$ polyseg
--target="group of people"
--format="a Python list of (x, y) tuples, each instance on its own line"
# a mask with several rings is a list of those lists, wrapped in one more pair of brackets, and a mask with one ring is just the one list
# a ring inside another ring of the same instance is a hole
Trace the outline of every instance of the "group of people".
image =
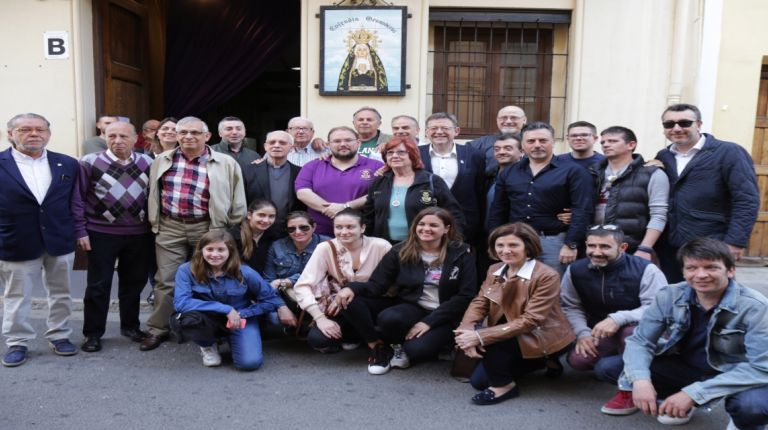
[[(138, 343), (142, 351), (154, 350), (173, 335), (198, 344), (205, 366), (221, 365), (218, 344), (227, 340), (235, 368), (253, 371), (263, 364), (261, 331), (273, 329), (306, 339), (310, 347), (325, 354), (368, 345), (368, 372), (377, 375), (452, 351), (477, 362), (469, 380), (479, 391), (471, 401), (484, 406), (519, 396), (517, 376), (541, 369), (551, 378), (563, 374), (562, 356), (571, 367), (617, 385), (620, 391), (601, 408), (605, 414), (623, 415), (642, 410), (671, 425), (687, 422), (695, 408), (724, 397), (734, 427), (758, 428), (768, 422), (768, 300), (734, 281), (735, 263), (744, 251), (757, 215), (759, 196), (752, 160), (743, 148), (701, 132), (701, 114), (694, 105), (669, 105), (662, 115), (662, 127), (671, 144), (649, 163), (636, 153), (637, 139), (631, 129), (616, 125), (600, 132), (586, 120), (568, 125), (566, 136), (571, 152), (554, 156), (555, 131), (548, 123), (528, 120), (520, 107), (504, 106), (497, 114), (498, 133), (457, 145), (460, 126), (451, 113), (434, 113), (425, 120), (425, 143), (419, 144), (419, 121), (405, 114), (392, 118), (392, 136), (381, 132), (381, 114), (370, 106), (353, 113), (352, 126), (333, 127), (325, 140), (316, 138), (311, 120), (296, 116), (283, 129), (266, 133), (263, 155), (247, 145), (244, 123), (228, 116), (217, 125), (221, 143), (208, 145), (211, 135), (206, 122), (194, 117), (168, 118), (144, 126), (144, 151), (137, 151), (138, 134), (133, 125), (116, 119), (103, 127), (104, 148), (76, 159), (44, 149), (51, 136), (50, 123), (39, 114), (18, 114), (7, 123), (11, 147), (0, 155), (0, 276), (4, 285), (3, 334), (9, 347), (1, 363), (9, 368), (23, 364), (35, 332), (27, 320), (32, 284), (42, 269), (49, 302), (47, 339), (58, 356), (78, 353), (71, 341), (69, 279), (75, 246), (88, 253), (82, 351), (97, 352), (102, 348), (113, 273), (117, 262), (121, 334)], [(154, 282), (154, 309), (143, 332), (139, 320), (139, 297), (150, 276)], [(604, 153), (593, 151), (598, 140)]]

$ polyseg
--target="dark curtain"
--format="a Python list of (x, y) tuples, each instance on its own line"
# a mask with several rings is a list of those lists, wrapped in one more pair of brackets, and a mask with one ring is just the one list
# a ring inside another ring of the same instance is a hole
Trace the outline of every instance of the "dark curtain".
[(287, 33), (296, 26), (294, 21), (299, 20), (300, 6), (299, 1), (261, 2), (245, 0), (209, 0), (204, 2), (191, 0), (175, 0), (169, 2), (167, 36), (165, 87), (166, 114), (180, 117), (188, 115), (200, 116), (210, 109), (226, 101), (238, 93), (262, 73), (280, 54), (287, 41), (299, 35)]

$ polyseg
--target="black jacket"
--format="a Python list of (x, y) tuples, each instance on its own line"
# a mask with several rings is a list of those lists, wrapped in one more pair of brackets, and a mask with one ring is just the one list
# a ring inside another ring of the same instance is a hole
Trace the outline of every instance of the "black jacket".
[(721, 240), (738, 247), (747, 247), (751, 232), (757, 218), (760, 200), (755, 171), (751, 157), (743, 148), (734, 143), (719, 140), (708, 134), (703, 134), (706, 139), (702, 149), (688, 163), (682, 173), (678, 177), (675, 155), (668, 148), (660, 151), (655, 158), (663, 162), (670, 182), (670, 197), (667, 227), (670, 245), (677, 248), (693, 238), (706, 236)]
[[(427, 207), (437, 206), (448, 210), (453, 216), (457, 225), (453, 227), (464, 234), (466, 222), (460, 206), (446, 185), (442, 178), (423, 169), (416, 170), (413, 184), (407, 189), (404, 201), (406, 216), (409, 226), (420, 210)], [(390, 171), (374, 179), (370, 186), (365, 204), (362, 211), (366, 230), (366, 234), (392, 241), (389, 235), (388, 223), (391, 195), (393, 187), (394, 174)]]
[[(466, 223), (465, 228), (462, 232), (468, 242), (474, 243), (481, 239), (484, 228), (485, 196), (483, 192), (486, 172), (484, 155), (470, 146), (457, 144), (456, 148), (458, 160), (458, 175), (450, 190), (456, 200), (460, 202)], [(420, 154), (426, 170), (432, 172), (431, 156), (429, 151), (430, 145), (419, 145)]]
[[(477, 294), (477, 280), (475, 258), (470, 253), (470, 246), (461, 242), (452, 242), (449, 246), (445, 261), (443, 262), (441, 279), (438, 286), (440, 306), (420, 320), (433, 328), (447, 323), (456, 328), (470, 302)], [(425, 270), (423, 263), (413, 264), (403, 263), (399, 257), (399, 252), (403, 245), (402, 243), (393, 247), (383, 258), (367, 282), (351, 282), (347, 284), (357, 295), (369, 297), (380, 297), (389, 291), (406, 302), (417, 303), (422, 294), (424, 282)]]
[[(644, 166), (645, 161), (641, 155), (633, 153), (633, 160), (620, 176), (614, 180), (610, 187), (610, 193), (605, 210), (604, 224), (617, 224), (626, 235), (626, 240), (629, 245), (628, 252), (633, 254), (644, 237), (650, 217), (648, 186), (651, 176), (659, 168), (651, 166)], [(605, 177), (608, 161), (604, 160), (589, 167), (589, 171), (593, 175), (595, 186), (595, 203), (599, 202), (600, 194), (606, 181)]]
[[(243, 167), (243, 178), (246, 201), (249, 206), (252, 201), (261, 198), (272, 200), (269, 179), (269, 164), (266, 160), (259, 164), (249, 164)], [(297, 198), (294, 184), (301, 167), (295, 165), (286, 161), (290, 170), (289, 189), (290, 194), (289, 199), (289, 211), (306, 210), (306, 205)], [(275, 224), (268, 230), (276, 236), (283, 237), (286, 235), (285, 230), (285, 226), (275, 221)], [(283, 214), (278, 214), (278, 219), (285, 219), (287, 213)]]

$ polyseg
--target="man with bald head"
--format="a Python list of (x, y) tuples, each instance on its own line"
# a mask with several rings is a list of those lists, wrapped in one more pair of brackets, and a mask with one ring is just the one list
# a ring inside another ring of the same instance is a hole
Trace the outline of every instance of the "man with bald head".
[[(313, 145), (314, 137), (314, 125), (309, 119), (302, 117), (295, 117), (288, 121), (287, 131), (291, 136), (293, 140), (293, 146), (289, 152), (288, 157), (288, 161), (297, 166), (302, 167), (307, 163), (320, 157), (324, 154), (322, 145)], [(323, 141), (318, 138), (317, 141)]]
[(140, 295), (145, 285), (153, 241), (147, 216), (147, 201), (149, 190), (149, 177), (152, 157), (133, 151), (137, 140), (137, 133), (132, 123), (116, 122), (109, 125), (105, 132), (108, 150), (85, 155), (80, 162), (80, 175), (72, 205), (75, 219), (75, 230), (78, 248), (88, 253), (87, 284), (84, 299), (84, 317), (83, 334), (85, 339), (80, 348), (86, 352), (96, 352), (102, 349), (101, 338), (105, 333), (112, 281), (116, 262), (119, 280), (118, 289), (121, 334), (137, 343), (149, 336), (139, 328)]
[(269, 132), (264, 143), (266, 155), (266, 162), (246, 166), (243, 170), (246, 198), (248, 204), (257, 199), (264, 198), (273, 201), (277, 208), (277, 217), (269, 231), (284, 237), (286, 216), (290, 212), (296, 210), (303, 210), (307, 207), (296, 197), (294, 186), (295, 180), (301, 168), (293, 163), (288, 162), (288, 157), (294, 144), (292, 136), (287, 132), (279, 130)]
[[(498, 112), (496, 120), (499, 132), (503, 134), (520, 134), (527, 122), (527, 118), (524, 111), (519, 106), (510, 105), (501, 108)], [(490, 134), (479, 138), (469, 142), (466, 144), (484, 154), (486, 162), (486, 172), (492, 174), (498, 165), (498, 163), (494, 156), (494, 144), (498, 138), (498, 134)]]

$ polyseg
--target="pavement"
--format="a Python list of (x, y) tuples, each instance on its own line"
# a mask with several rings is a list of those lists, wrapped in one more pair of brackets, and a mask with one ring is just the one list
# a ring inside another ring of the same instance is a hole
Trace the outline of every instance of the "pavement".
[[(366, 372), (366, 351), (361, 349), (328, 355), (311, 352), (304, 342), (293, 339), (274, 339), (264, 341), (265, 364), (259, 371), (249, 373), (236, 371), (227, 358), (221, 368), (203, 368), (198, 350), (194, 345), (166, 342), (154, 351), (142, 352), (129, 340), (120, 336), (117, 313), (110, 313), (103, 351), (96, 353), (81, 353), (72, 357), (55, 357), (44, 338), (46, 310), (31, 311), (30, 321), (39, 335), (30, 345), (30, 360), (18, 368), (0, 368), (0, 430), (41, 428), (72, 429), (128, 429), (167, 428), (204, 429), (236, 426), (240, 428), (321, 429), (451, 429), (512, 427), (520, 429), (660, 429), (665, 427), (640, 413), (625, 417), (611, 417), (599, 413), (599, 407), (615, 393), (614, 386), (594, 380), (589, 373), (577, 373), (568, 368), (561, 379), (552, 380), (535, 373), (520, 379), (521, 397), (498, 405), (481, 407), (472, 405), (469, 400), (476, 390), (449, 377), (450, 362), (438, 361), (418, 364), (406, 370), (395, 369), (386, 375), (374, 376)], [(698, 411), (685, 429), (723, 429), (729, 421), (721, 403), (709, 411)], [(768, 293), (768, 268), (738, 268), (738, 281)], [(73, 343), (81, 343), (82, 311), (76, 310), (72, 315)], [(73, 298), (82, 297), (84, 272), (75, 272)], [(44, 302), (39, 294), (35, 302)]]

